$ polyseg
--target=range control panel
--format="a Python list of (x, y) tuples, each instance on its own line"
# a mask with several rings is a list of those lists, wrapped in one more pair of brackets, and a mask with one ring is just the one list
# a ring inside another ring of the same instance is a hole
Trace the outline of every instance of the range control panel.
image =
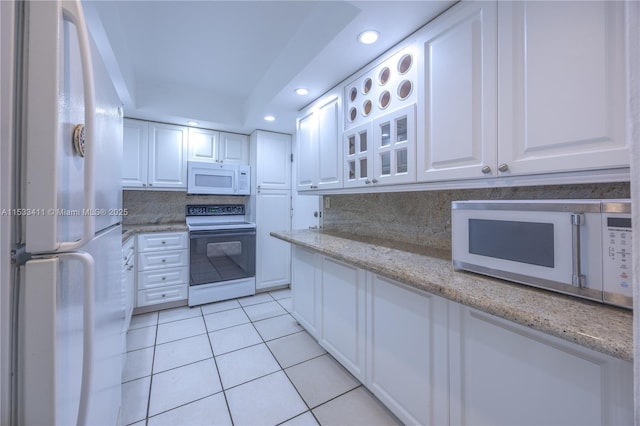
[(186, 205), (186, 216), (218, 216), (241, 215), (245, 215), (245, 206), (242, 204), (223, 204), (217, 205)]
[(606, 301), (631, 308), (632, 300), (632, 237), (631, 214), (610, 214), (604, 213), (603, 218), (603, 277), (604, 297)]

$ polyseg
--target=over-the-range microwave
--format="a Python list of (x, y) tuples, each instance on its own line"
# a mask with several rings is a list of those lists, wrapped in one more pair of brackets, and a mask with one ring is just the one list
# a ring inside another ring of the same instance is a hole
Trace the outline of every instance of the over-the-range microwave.
[(619, 200), (510, 200), (498, 201), (476, 200), (452, 202), (452, 249), (453, 265), (457, 269), (470, 271), (626, 308), (632, 308), (632, 246), (631, 203), (629, 199)]
[(187, 167), (188, 171), (187, 182), (187, 194), (194, 194), (227, 195), (250, 195), (250, 166), (246, 165), (229, 164), (209, 162), (195, 162), (189, 161)]

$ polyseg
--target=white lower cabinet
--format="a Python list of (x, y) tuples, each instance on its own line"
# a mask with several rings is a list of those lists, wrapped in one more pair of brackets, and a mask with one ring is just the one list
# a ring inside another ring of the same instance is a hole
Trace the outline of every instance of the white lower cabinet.
[(290, 284), (291, 268), (290, 252), (291, 248), (289, 244), (270, 236), (270, 232), (288, 230), (291, 226), (291, 192), (287, 190), (258, 190), (255, 197), (256, 225), (256, 290), (265, 290)]
[(466, 425), (488, 424), (493, 425), (614, 425), (633, 424), (633, 383), (632, 364), (531, 329), (455, 303), (450, 303), (450, 348), (451, 424)]
[(292, 315), (314, 338), (319, 339), (319, 332), (320, 314), (319, 310), (320, 286), (319, 266), (317, 264), (318, 258), (314, 252), (300, 247), (294, 246), (292, 249), (292, 265), (291, 269), (292, 277), (292, 285), (291, 285), (293, 305), (293, 310)]
[(321, 320), (320, 329), (320, 342), (330, 354), (358, 379), (364, 381), (365, 373), (365, 271), (350, 265), (340, 262), (328, 257), (323, 257), (321, 268), (321, 286), (320, 311)]
[(136, 307), (142, 307), (156, 304), (186, 300), (188, 296), (189, 272), (189, 251), (188, 247), (189, 241), (187, 232), (167, 232), (159, 233), (138, 234), (137, 239), (137, 286)]
[(447, 364), (447, 301), (443, 298), (425, 293), (370, 272), (367, 280), (366, 359), (367, 370), (366, 385), (404, 424), (441, 425), (448, 423), (448, 373), (446, 368), (437, 368)]
[(332, 355), (405, 424), (436, 425), (633, 425), (633, 364), (442, 298), (294, 245), (292, 272), (293, 315), (319, 342)]

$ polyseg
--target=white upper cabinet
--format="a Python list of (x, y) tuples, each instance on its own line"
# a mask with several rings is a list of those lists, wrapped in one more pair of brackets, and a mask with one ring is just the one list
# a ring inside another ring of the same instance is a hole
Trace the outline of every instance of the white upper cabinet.
[(123, 124), (123, 163), (122, 168), (123, 180), (123, 187), (128, 188), (141, 188), (146, 187), (147, 183), (148, 153), (148, 135), (149, 127), (147, 122), (133, 119), (124, 119)]
[(426, 27), (420, 38), (424, 47), (424, 66), (422, 75), (424, 86), (418, 106), (418, 129), (425, 129), (419, 132), (417, 150), (417, 181), (464, 179), (495, 175), (497, 118), (496, 113), (496, 64), (497, 58), (496, 3), (469, 2), (459, 5)]
[(148, 187), (168, 189), (187, 189), (187, 127), (157, 123), (149, 123), (149, 150)]
[(220, 132), (219, 159), (220, 162), (235, 164), (249, 164), (249, 138), (247, 135), (232, 133)]
[(341, 151), (340, 137), (341, 119), (341, 112), (340, 97), (334, 93), (320, 100), (309, 108), (298, 118), (297, 127), (297, 144), (298, 149), (296, 161), (297, 167), (297, 188), (301, 191), (308, 190), (341, 188), (342, 184)]
[(123, 187), (133, 189), (148, 189), (177, 190), (186, 189), (187, 164), (187, 127), (129, 119), (124, 119), (123, 164)]
[(501, 175), (583, 170), (629, 166), (630, 148), (625, 129), (628, 93), (625, 69), (625, 2), (608, 1), (560, 2), (532, 2), (498, 2), (499, 61), (498, 66), (499, 96), (498, 100), (499, 136), (498, 167)]
[(342, 139), (343, 147), (344, 187), (352, 187), (415, 182), (416, 172), (415, 150), (416, 146), (416, 101), (418, 97), (416, 87), (419, 57), (417, 50), (417, 45), (413, 44), (400, 50), (363, 73), (357, 78), (344, 86), (345, 105), (344, 112), (345, 129)]
[(189, 128), (189, 161), (216, 162), (220, 162), (234, 164), (249, 164), (249, 139), (247, 135), (228, 133), (211, 130), (195, 128)]
[(254, 186), (256, 190), (265, 189), (270, 189), (291, 190), (291, 135), (257, 130), (251, 134), (250, 139), (252, 163), (252, 181), (256, 183)]
[(196, 128), (189, 128), (188, 135), (188, 161), (213, 162), (219, 162), (220, 133), (221, 132)]

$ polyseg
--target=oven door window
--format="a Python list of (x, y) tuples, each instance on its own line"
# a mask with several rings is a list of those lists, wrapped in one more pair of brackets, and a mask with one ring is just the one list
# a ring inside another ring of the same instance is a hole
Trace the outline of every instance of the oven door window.
[(213, 231), (201, 231), (190, 233), (190, 285), (200, 285), (251, 277), (255, 276), (255, 231), (225, 231), (221, 232)]

